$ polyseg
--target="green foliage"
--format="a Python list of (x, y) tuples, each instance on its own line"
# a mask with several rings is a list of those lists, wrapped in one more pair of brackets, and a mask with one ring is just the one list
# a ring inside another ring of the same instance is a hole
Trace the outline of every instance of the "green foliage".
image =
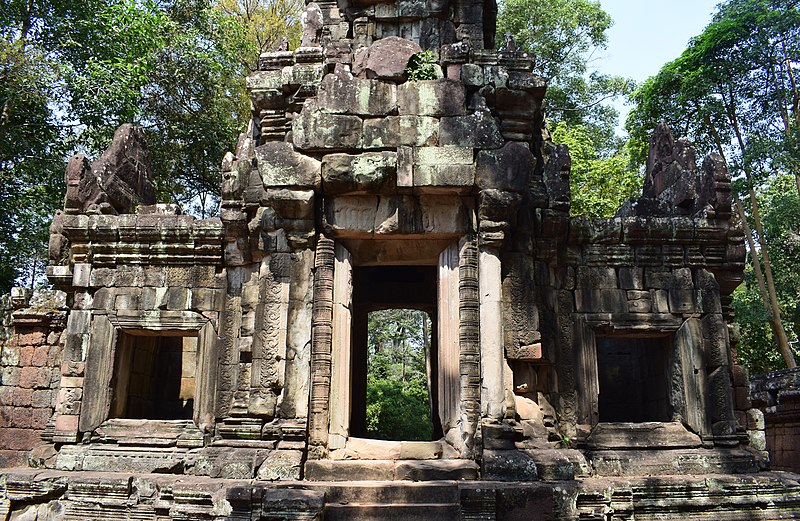
[[(49, 222), (55, 209), (60, 205), (63, 195), (64, 156), (66, 148), (61, 141), (65, 134), (53, 115), (51, 101), (58, 93), (58, 71), (46, 46), (34, 43), (37, 38), (47, 39), (48, 35), (45, 27), (38, 23), (32, 10), (33, 4), (20, 1), (3, 2), (0, 14), (0, 151), (0, 212), (4, 221), (0, 231), (0, 292), (6, 292), (20, 276), (32, 280), (43, 271), (47, 256), (46, 251)], [(55, 2), (47, 6), (38, 6), (49, 16), (61, 16), (67, 9), (63, 2)]]
[(219, 166), (224, 153), (235, 146), (235, 138), (249, 116), (244, 80), (247, 73), (256, 65), (258, 53), (282, 37), (294, 44), (299, 43), (301, 2), (293, 0), (6, 0), (0, 3), (0, 147), (0, 209), (8, 225), (0, 232), (0, 291), (25, 280), (32, 284), (42, 270), (47, 254), (48, 224), (63, 199), (63, 175), (67, 157), (78, 151), (96, 158), (108, 145), (118, 124), (131, 122), (144, 127), (153, 157), (154, 177), (160, 202), (177, 202), (202, 217), (214, 213), (221, 175)]
[(544, 107), (551, 127), (563, 122), (570, 126), (581, 126), (591, 138), (593, 146), (601, 156), (609, 156), (619, 151), (623, 143), (614, 134), (619, 113), (604, 101), (630, 93), (634, 87), (632, 80), (602, 74), (589, 68), (594, 51), (605, 47), (607, 42), (606, 31), (612, 26), (612, 20), (597, 1), (587, 0), (506, 0), (499, 5), (497, 32), (499, 46), (507, 33), (514, 37), (518, 49), (532, 54), (535, 58), (534, 71), (549, 79)]
[(644, 162), (649, 134), (659, 121), (664, 121), (679, 135), (689, 137), (703, 154), (723, 150), (734, 175), (749, 173), (756, 176), (770, 166), (779, 166), (781, 157), (785, 163), (792, 154), (780, 154), (794, 139), (798, 115), (794, 104), (797, 97), (793, 78), (800, 56), (800, 8), (791, 0), (730, 0), (721, 4), (718, 11), (702, 34), (692, 39), (680, 57), (664, 66), (658, 74), (645, 82), (632, 96), (634, 107), (625, 126), (637, 144), (635, 159)]
[(397, 381), (377, 378), (368, 381), (367, 394), (367, 433), (370, 438), (390, 440), (418, 440), (423, 441), (432, 439), (432, 427), (427, 387), (422, 386), (416, 381), (404, 384)]
[(388, 309), (369, 313), (368, 325), (367, 428), (368, 436), (378, 439), (403, 440), (430, 440), (432, 436), (432, 427), (426, 365), (426, 353), (430, 344), (430, 323), (425, 312), (406, 309)]
[(433, 80), (438, 77), (437, 71), (436, 56), (431, 50), (425, 50), (412, 55), (404, 71), (407, 77), (408, 81)]
[[(797, 138), (800, 125), (800, 94), (797, 88), (796, 76), (800, 62), (800, 7), (792, 0), (729, 0), (719, 5), (718, 11), (702, 34), (691, 40), (686, 50), (641, 86), (632, 96), (635, 106), (626, 123), (631, 139), (632, 156), (639, 165), (645, 163), (650, 132), (659, 121), (665, 121), (677, 135), (689, 137), (696, 145), (700, 156), (713, 152), (723, 153), (734, 180), (734, 191), (742, 203), (751, 227), (764, 224), (764, 237), (754, 236), (762, 241), (753, 261), (762, 263), (765, 250), (769, 253), (778, 303), (790, 342), (797, 337), (797, 284), (794, 273), (797, 265), (797, 193), (800, 186)], [(741, 332), (740, 359), (755, 372), (776, 367), (775, 343), (764, 322), (768, 317), (752, 271), (747, 272), (745, 285), (734, 293), (737, 319)], [(750, 203), (751, 191), (761, 209), (762, 219), (758, 223)]]
[(276, 50), (285, 42), (292, 49), (299, 45), (302, 31), (300, 17), (305, 3), (301, 0), (216, 0), (214, 7), (224, 18), (232, 21), (238, 28), (237, 37), (230, 39), (227, 43), (235, 48), (235, 54), (239, 56), (242, 63), (248, 70), (253, 71), (257, 69), (258, 58), (261, 53)]
[[(796, 191), (794, 175), (781, 174), (765, 183), (758, 192), (764, 232), (769, 245), (778, 301), (783, 313), (783, 323), (790, 341), (800, 338), (800, 272), (796, 269), (800, 264), (800, 197)], [(733, 294), (733, 303), (741, 338), (738, 353), (739, 361), (748, 367), (753, 374), (785, 368), (785, 362), (774, 348), (775, 341), (767, 322), (768, 317), (758, 290), (752, 267), (748, 266), (745, 276), (745, 281)]]
[(571, 214), (589, 217), (612, 217), (617, 209), (629, 198), (640, 192), (642, 180), (631, 166), (630, 156), (627, 148), (606, 157), (601, 156), (596, 149), (589, 129), (582, 125), (569, 125), (564, 122), (558, 122), (552, 132), (552, 138), (555, 142), (565, 144), (569, 147), (572, 164), (570, 181), (571, 189)]

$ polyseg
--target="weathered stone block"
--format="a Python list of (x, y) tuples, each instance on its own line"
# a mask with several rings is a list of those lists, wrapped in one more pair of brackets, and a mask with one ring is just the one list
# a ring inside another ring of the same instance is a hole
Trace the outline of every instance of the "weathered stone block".
[(372, 233), (376, 219), (378, 200), (378, 196), (342, 196), (334, 198), (326, 198), (323, 203), (324, 217), (324, 224), (331, 232), (340, 236), (367, 234)]
[(310, 460), (305, 463), (305, 478), (311, 481), (362, 481), (366, 480), (385, 481), (395, 479), (395, 463), (391, 460), (374, 460), (366, 462), (352, 461)]
[(476, 185), (481, 189), (497, 189), (516, 192), (521, 192), (527, 187), (530, 176), (534, 170), (536, 162), (535, 158), (527, 146), (511, 141), (498, 150), (480, 151), (477, 156), (476, 177)]
[(0, 430), (0, 446), (10, 450), (21, 450), (28, 451), (37, 445), (41, 443), (37, 430), (18, 428), (4, 428)]
[(440, 119), (439, 144), (443, 146), (451, 145), (455, 146), (488, 149), (500, 148), (503, 144), (503, 138), (498, 125), (488, 108), (485, 107), (469, 115), (461, 116), (444, 117)]
[(473, 163), (473, 150), (469, 147), (445, 146), (439, 147), (422, 147), (414, 149), (414, 161), (415, 165), (469, 165)]
[(331, 195), (350, 193), (379, 193), (385, 188), (390, 188), (397, 169), (397, 154), (393, 152), (370, 152), (358, 155), (338, 154), (330, 154), (323, 157), (322, 164), (322, 182), (326, 194)]
[(303, 452), (298, 450), (276, 450), (269, 453), (257, 471), (257, 479), (270, 481), (299, 480), (301, 472)]
[(314, 211), (314, 190), (269, 189), (266, 192), (266, 197), (265, 202), (270, 205), (281, 218), (288, 219), (312, 219)]
[(362, 119), (356, 116), (324, 113), (317, 109), (316, 100), (311, 99), (306, 101), (301, 112), (294, 120), (292, 129), (293, 141), (296, 147), (303, 150), (315, 150), (319, 149), (332, 150), (354, 149), (359, 147), (361, 143), (362, 127)]
[(470, 187), (474, 185), (474, 166), (470, 165), (420, 165), (414, 168), (413, 181), (413, 186), (418, 187), (435, 188)]
[(645, 288), (688, 290), (693, 289), (692, 273), (690, 268), (681, 268), (672, 270), (668, 270), (657, 268), (646, 268), (644, 274)]
[(543, 97), (547, 83), (546, 79), (533, 73), (520, 71), (509, 71), (508, 76), (508, 87), (511, 89), (527, 91), (539, 96), (539, 97)]
[(432, 480), (467, 480), (476, 479), (478, 474), (478, 467), (475, 462), (468, 460), (423, 460), (419, 461), (408, 460), (398, 462), (396, 468), (396, 479), (401, 480), (423, 481)]
[(224, 295), (221, 290), (217, 289), (203, 288), (198, 288), (191, 291), (191, 308), (201, 311), (213, 311), (221, 309), (224, 303)]
[(289, 186), (312, 187), (320, 186), (320, 169), (321, 163), (317, 160), (299, 153), (295, 152), (291, 144), (282, 142), (269, 142), (256, 148), (257, 167), (265, 187)]
[(538, 473), (536, 465), (533, 459), (523, 452), (514, 450), (483, 450), (483, 458), (482, 475), (483, 479), (499, 481), (534, 481), (538, 480)]
[(469, 63), (462, 64), (461, 73), (461, 80), (466, 86), (473, 87), (479, 87), (485, 85), (485, 79), (482, 67), (478, 65)]
[(517, 211), (522, 201), (521, 194), (501, 190), (491, 189), (486, 189), (479, 192), (478, 200), (479, 206), (478, 216), (480, 220), (480, 227), (482, 231), (491, 229), (506, 230), (515, 219)]
[(749, 391), (749, 387), (734, 387), (734, 405), (736, 409), (741, 410), (748, 410), (752, 408), (752, 403), (750, 397)]
[(436, 146), (439, 127), (439, 120), (427, 116), (405, 115), (403, 116), (390, 116), (383, 118), (374, 118), (365, 120), (363, 126), (363, 148), (392, 148), (402, 146)]
[(508, 116), (515, 118), (532, 119), (536, 118), (540, 111), (540, 98), (528, 92), (503, 88), (498, 88), (495, 93), (495, 103), (497, 112), (501, 118)]
[(325, 76), (318, 94), (318, 106), (321, 112), (370, 116), (384, 116), (394, 111), (396, 107), (396, 84), (375, 80), (357, 79), (344, 68), (337, 68), (336, 72)]
[(669, 299), (669, 308), (671, 313), (690, 313), (695, 312), (697, 308), (695, 300), (695, 292), (691, 290), (675, 289), (671, 289), (668, 291)]
[(290, 88), (296, 88), (303, 85), (315, 88), (323, 80), (323, 76), (325, 72), (325, 65), (318, 63), (314, 63), (302, 64), (298, 63), (293, 66), (287, 66), (282, 69), (281, 74), (284, 85)]
[(711, 421), (715, 423), (720, 422), (726, 422), (732, 420), (733, 403), (732, 388), (727, 366), (721, 366), (708, 373), (708, 385), (709, 393), (707, 399), (707, 408)]
[(397, 91), (398, 110), (400, 115), (449, 116), (465, 115), (465, 93), (463, 84), (459, 81), (444, 79), (439, 80), (430, 80), (407, 82), (398, 86)]
[(627, 291), (629, 311), (632, 313), (649, 313), (652, 309), (652, 302), (650, 299), (650, 291), (628, 290)]
[(595, 313), (624, 313), (628, 311), (628, 303), (626, 291), (614, 289), (590, 290), (577, 289), (575, 292), (575, 299), (576, 311), (580, 312)]
[(619, 285), (621, 289), (632, 290), (640, 290), (644, 289), (644, 277), (642, 268), (624, 267), (618, 268)]
[(401, 446), (401, 442), (397, 441), (379, 440), (364, 439), (352, 437), (348, 439), (345, 449), (333, 453), (332, 457), (350, 460), (395, 460), (400, 459)]
[(472, 199), (466, 196), (455, 201), (450, 196), (434, 195), (420, 195), (418, 200), (421, 214), (419, 219), (421, 230), (428, 234), (462, 235), (473, 230), (473, 220)]
[(753, 408), (746, 411), (746, 415), (747, 421), (745, 427), (749, 430), (765, 430), (765, 422), (764, 413), (758, 409)]
[(73, 278), (72, 285), (78, 288), (84, 288), (89, 287), (90, 283), (91, 264), (85, 263), (76, 263), (73, 267)]
[(266, 91), (270, 90), (275, 91), (282, 91), (284, 86), (284, 79), (282, 70), (273, 70), (269, 71), (256, 71), (248, 76), (246, 80), (246, 85), (248, 92), (261, 91)]
[(424, 460), (437, 459), (442, 456), (442, 447), (440, 442), (412, 441), (404, 441), (400, 443), (400, 459)]
[(618, 288), (616, 269), (613, 268), (603, 267), (595, 267), (579, 266), (577, 269), (577, 283), (580, 288), (585, 289)]
[(412, 55), (422, 50), (419, 45), (410, 40), (394, 36), (390, 36), (377, 41), (361, 52), (356, 53), (354, 58), (353, 71), (357, 76), (373, 79), (379, 79), (393, 81), (402, 81), (405, 75), (404, 71)]

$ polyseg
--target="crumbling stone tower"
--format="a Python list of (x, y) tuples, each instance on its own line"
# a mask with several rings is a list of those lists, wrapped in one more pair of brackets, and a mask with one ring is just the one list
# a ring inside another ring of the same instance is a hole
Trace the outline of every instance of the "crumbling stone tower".
[[(609, 220), (570, 218), (569, 153), (548, 140), (541, 113), (546, 81), (531, 73), (532, 57), (508, 50), (492, 50), (496, 5), (492, 2), (308, 3), (302, 48), (264, 54), (247, 83), (253, 110), (249, 128), (225, 160), (220, 219), (198, 220), (153, 201), (147, 148), (138, 129), (122, 126), (108, 152), (92, 164), (80, 155), (68, 164), (68, 196), (52, 227), (50, 280), (67, 294), (62, 358), (51, 390), (58, 393), (53, 416), (41, 435), (54, 448), (39, 452), (42, 464), (64, 472), (44, 486), (25, 473), (9, 475), (7, 501), (61, 501), (74, 520), (87, 513), (137, 512), (144, 519), (316, 519), (322, 512), (342, 520), (361, 485), (329, 484), (344, 480), (456, 480), (420, 488), (386, 487), (431, 516), (493, 519), (534, 510), (566, 519), (608, 519), (608, 512), (663, 511), (720, 507), (706, 481), (684, 485), (692, 490), (657, 508), (646, 502), (684, 483), (666, 477), (616, 484), (580, 485), (574, 477), (750, 473), (758, 470), (758, 456), (747, 445), (764, 433), (747, 429), (746, 379), (731, 360), (730, 295), (741, 279), (744, 259), (743, 235), (731, 221), (730, 183), (722, 160), (711, 156), (698, 169), (693, 148), (660, 126), (654, 135), (643, 194)], [(435, 322), (429, 377), (436, 437), (428, 443), (366, 439), (366, 316), (373, 309), (408, 307), (427, 311)], [(726, 476), (714, 484), (741, 505), (757, 508), (755, 497), (768, 497), (776, 513), (798, 504), (798, 493), (767, 478)], [(431, 80), (409, 80), (405, 69), (412, 54), (432, 50)], [(111, 471), (135, 477), (88, 478), (85, 471)], [(190, 480), (140, 475), (150, 473), (192, 475)], [(562, 480), (569, 485), (533, 485), (537, 479)], [(436, 509), (427, 508), (429, 491), (441, 500)], [(373, 496), (378, 509), (392, 498)]]

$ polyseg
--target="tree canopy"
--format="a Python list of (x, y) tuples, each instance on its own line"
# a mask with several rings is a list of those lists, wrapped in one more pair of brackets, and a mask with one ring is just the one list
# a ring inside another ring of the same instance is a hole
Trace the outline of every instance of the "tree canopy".
[(367, 432), (371, 438), (398, 440), (431, 440), (433, 425), (431, 419), (430, 397), (428, 385), (427, 359), (430, 355), (431, 324), (427, 314), (421, 311), (409, 309), (388, 309), (370, 312), (368, 319), (368, 362), (367, 385)]
[[(800, 9), (794, 0), (729, 0), (720, 5), (711, 22), (701, 34), (693, 39), (681, 56), (666, 65), (632, 95), (635, 106), (626, 123), (634, 156), (640, 162), (644, 161), (648, 133), (657, 122), (666, 121), (676, 132), (693, 140), (700, 153), (718, 152), (725, 158), (733, 178), (736, 209), (746, 230), (751, 262), (751, 274), (760, 299), (743, 289), (737, 292), (736, 308), (741, 311), (739, 319), (744, 344), (741, 351), (745, 362), (764, 368), (766, 359), (749, 361), (746, 357), (765, 352), (753, 349), (754, 331), (762, 326), (764, 317), (769, 321), (772, 341), (779, 346), (784, 363), (791, 368), (796, 364), (789, 345), (789, 336), (796, 338), (800, 330), (786, 321), (787, 303), (781, 297), (780, 272), (788, 266), (783, 237), (797, 235), (795, 220), (784, 215), (780, 221), (768, 217), (780, 208), (788, 208), (780, 200), (769, 195), (778, 184), (786, 189), (786, 175), (794, 180), (794, 191), (800, 194), (800, 173), (798, 169), (797, 138), (800, 127), (800, 96), (796, 80), (797, 67), (800, 59)], [(754, 305), (759, 300), (763, 311), (757, 314)], [(800, 287), (791, 288), (796, 295)]]
[[(508, 33), (514, 38), (518, 50), (533, 54), (535, 61), (534, 70), (549, 80), (544, 109), (554, 142), (569, 145), (573, 163), (571, 186), (573, 215), (596, 217), (612, 215), (630, 195), (641, 186), (637, 172), (631, 167), (624, 140), (615, 134), (619, 113), (608, 101), (632, 92), (635, 83), (630, 79), (604, 74), (593, 68), (597, 55), (607, 45), (607, 32), (613, 23), (597, 0), (506, 0), (499, 5), (497, 34), (499, 47)], [(605, 186), (594, 188), (593, 183), (599, 181)]]
[(63, 200), (63, 176), (66, 159), (76, 151), (97, 156), (109, 143), (116, 127), (129, 121), (145, 128), (153, 159), (153, 171), (159, 201), (179, 203), (187, 210), (202, 216), (215, 212), (222, 156), (234, 147), (237, 134), (244, 129), (249, 116), (244, 81), (261, 51), (298, 42), (301, 2), (296, 0), (6, 0), (0, 2), (0, 107), (0, 209), (9, 224), (0, 234), (0, 290), (7, 290), (14, 281), (32, 283), (42, 271), (47, 248), (47, 229), (50, 219)]

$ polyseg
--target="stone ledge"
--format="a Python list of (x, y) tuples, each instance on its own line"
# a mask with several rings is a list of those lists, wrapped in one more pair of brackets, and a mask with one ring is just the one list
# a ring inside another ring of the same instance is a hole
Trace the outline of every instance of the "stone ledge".
[(607, 450), (587, 451), (586, 456), (597, 476), (649, 476), (729, 474), (744, 474), (757, 472), (759, 467), (756, 457), (749, 451), (738, 449), (673, 449), (671, 450)]
[(699, 436), (690, 432), (679, 422), (646, 422), (644, 423), (600, 423), (592, 431), (586, 441), (587, 445), (591, 449), (601, 450), (610, 449), (654, 449), (677, 448), (697, 448), (702, 445)]
[(327, 460), (311, 460), (306, 463), (305, 471), (306, 479), (313, 481), (386, 481), (405, 480), (416, 481), (461, 480), (478, 479), (478, 465), (470, 460), (377, 460), (361, 461), (345, 460), (341, 461)]

